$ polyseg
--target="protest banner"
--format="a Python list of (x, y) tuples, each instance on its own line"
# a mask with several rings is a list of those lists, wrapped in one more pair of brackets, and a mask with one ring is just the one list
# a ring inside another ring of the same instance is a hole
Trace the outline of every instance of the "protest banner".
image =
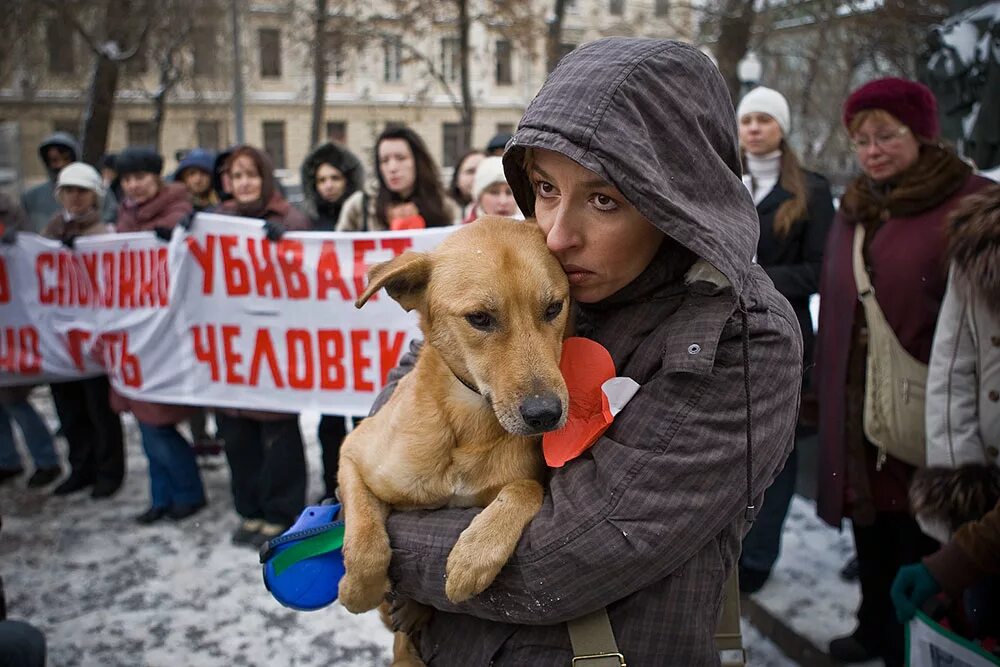
[(295, 412), (315, 409), (326, 413), (364, 415), (413, 337), (420, 335), (415, 316), (381, 293), (359, 311), (353, 304), (365, 287), (368, 267), (410, 250), (430, 250), (455, 228), (375, 233), (287, 233), (278, 241), (267, 240), (261, 221), (200, 213), (189, 230), (177, 229), (168, 244), (149, 232), (80, 238), (71, 249), (32, 234), (19, 234), (15, 245), (0, 246), (0, 385), (39, 383), (107, 372), (115, 389), (126, 396), (157, 402)]

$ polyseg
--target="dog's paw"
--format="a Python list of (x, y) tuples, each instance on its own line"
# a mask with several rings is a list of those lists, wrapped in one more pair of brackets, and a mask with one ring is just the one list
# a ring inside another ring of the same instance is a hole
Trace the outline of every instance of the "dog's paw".
[(510, 550), (490, 541), (477, 539), (476, 533), (467, 529), (460, 537), (450, 554), (446, 566), (446, 577), (445, 592), (450, 601), (458, 603), (482, 592), (493, 582), (510, 555)]
[(378, 607), (382, 603), (389, 588), (390, 582), (386, 576), (377, 576), (365, 578), (353, 575), (349, 570), (340, 581), (338, 589), (338, 599), (347, 610), (353, 613), (362, 613)]

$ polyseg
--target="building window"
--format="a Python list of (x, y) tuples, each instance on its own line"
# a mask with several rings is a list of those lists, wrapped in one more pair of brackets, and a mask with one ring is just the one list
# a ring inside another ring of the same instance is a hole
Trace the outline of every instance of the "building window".
[(455, 166), (459, 158), (466, 152), (467, 148), (463, 139), (463, 125), (460, 123), (442, 123), (443, 137), (443, 149), (442, 154), (443, 158), (442, 165), (445, 167), (451, 167)]
[(48, 64), (49, 72), (55, 74), (71, 74), (75, 72), (75, 61), (74, 34), (71, 28), (60, 21), (51, 20), (46, 23), (46, 38), (48, 54)]
[(200, 26), (195, 28), (192, 37), (193, 72), (195, 76), (213, 77), (218, 74), (217, 64), (218, 52), (216, 37), (216, 28), (207, 26)]
[(495, 45), (496, 49), (496, 56), (495, 79), (497, 85), (509, 85), (513, 83), (512, 70), (512, 46), (510, 41), (504, 40), (497, 40)]
[(397, 83), (401, 81), (402, 55), (402, 39), (396, 35), (383, 39), (384, 63), (383, 81), (387, 83)]
[(149, 121), (127, 121), (127, 138), (128, 146), (144, 146), (149, 147), (156, 145), (156, 140), (154, 128), (154, 124)]
[(267, 28), (258, 30), (259, 39), (260, 73), (261, 77), (274, 78), (281, 78), (281, 39), (280, 30), (271, 28)]
[(347, 141), (347, 123), (344, 121), (328, 121), (326, 124), (326, 135), (328, 140), (335, 142), (339, 144), (346, 145)]
[(200, 147), (214, 150), (218, 150), (221, 146), (220, 135), (220, 122), (216, 120), (198, 120), (196, 124), (197, 145)]
[(325, 55), (327, 59), (327, 75), (336, 83), (341, 83), (345, 80), (347, 72), (347, 53), (343, 46), (342, 35), (338, 32), (331, 31), (326, 34), (325, 43)]
[(440, 62), (442, 77), (448, 81), (455, 82), (459, 81), (461, 70), (461, 55), (460, 40), (457, 38), (449, 37), (441, 39), (441, 49)]
[(123, 67), (126, 73), (135, 76), (140, 76), (146, 74), (149, 69), (148, 54), (146, 48), (143, 46), (130, 58), (124, 62)]
[(384, 123), (383, 131), (393, 129), (403, 128), (407, 126), (405, 122), (393, 120), (389, 120)]
[(76, 119), (56, 119), (52, 121), (52, 128), (53, 132), (62, 132), (67, 133), (75, 137), (80, 128), (80, 122)]
[(283, 169), (286, 167), (285, 144), (285, 125), (284, 121), (264, 121), (262, 125), (263, 129), (263, 137), (264, 149), (270, 157), (276, 169)]
[(609, 11), (610, 15), (615, 16), (623, 16), (624, 12), (624, 0), (610, 0), (609, 5)]
[(654, 15), (658, 17), (664, 17), (669, 14), (670, 6), (669, 0), (654, 0)]

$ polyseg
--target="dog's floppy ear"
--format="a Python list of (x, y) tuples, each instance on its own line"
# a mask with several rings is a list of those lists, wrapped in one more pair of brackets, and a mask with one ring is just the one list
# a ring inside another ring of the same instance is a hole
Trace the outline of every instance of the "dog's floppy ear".
[(431, 274), (431, 260), (427, 253), (407, 251), (387, 262), (376, 264), (368, 270), (368, 286), (354, 304), (359, 309), (378, 291), (384, 287), (391, 298), (397, 301), (405, 310), (410, 311), (418, 306), (422, 298)]

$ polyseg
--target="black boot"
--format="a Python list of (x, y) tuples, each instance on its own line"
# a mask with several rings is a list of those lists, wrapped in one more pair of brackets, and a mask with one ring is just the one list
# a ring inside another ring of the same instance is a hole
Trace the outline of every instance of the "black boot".
[(114, 495), (118, 491), (121, 486), (122, 480), (98, 479), (94, 485), (90, 496), (95, 499), (99, 499), (108, 498)]
[(28, 488), (34, 488), (46, 486), (60, 477), (62, 473), (62, 469), (58, 466), (48, 468), (37, 468), (27, 482)]
[(150, 507), (147, 511), (135, 518), (136, 522), (142, 525), (148, 525), (160, 521), (168, 515), (169, 510), (165, 507)]
[(879, 652), (874, 648), (865, 644), (861, 639), (858, 632), (856, 631), (851, 635), (832, 640), (829, 645), (829, 653), (830, 657), (842, 663), (849, 664), (869, 661), (879, 657)]
[(73, 471), (67, 479), (57, 486), (53, 491), (53, 495), (60, 496), (70, 494), (84, 489), (93, 485), (94, 481), (93, 476), (78, 473)]
[(13, 469), (0, 469), (0, 484), (10, 481), (18, 477), (24, 472), (23, 468), (15, 468)]

